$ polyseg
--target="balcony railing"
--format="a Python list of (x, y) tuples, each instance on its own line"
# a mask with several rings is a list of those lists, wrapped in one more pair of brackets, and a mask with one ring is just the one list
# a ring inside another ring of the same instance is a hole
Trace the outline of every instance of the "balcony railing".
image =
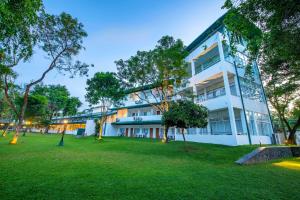
[(154, 121), (161, 120), (162, 115), (151, 115), (147, 116), (136, 116), (130, 117), (116, 118), (116, 122), (137, 122), (150, 121)]
[(201, 94), (197, 96), (197, 100), (198, 102), (202, 102), (207, 100), (216, 98), (220, 96), (224, 96), (226, 94), (225, 89), (223, 86), (222, 88), (218, 88), (207, 92), (206, 98), (204, 94)]
[(213, 57), (212, 56), (209, 60), (208, 58), (206, 62), (200, 63), (195, 62), (195, 73), (197, 74), (207, 69), (220, 61), (220, 57), (221, 56), (217, 55)]

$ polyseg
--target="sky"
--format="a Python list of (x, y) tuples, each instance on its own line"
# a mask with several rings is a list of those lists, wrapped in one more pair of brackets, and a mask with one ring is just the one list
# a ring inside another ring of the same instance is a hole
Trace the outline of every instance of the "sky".
[[(119, 0), (44, 0), (44, 5), (47, 12), (51, 14), (58, 14), (65, 12), (70, 14), (83, 24), (88, 35), (83, 44), (85, 48), (75, 59), (90, 64), (94, 64), (94, 67), (89, 70), (89, 79), (98, 71), (109, 71), (116, 72), (116, 68), (114, 61), (121, 59), (126, 59), (133, 55), (139, 50), (148, 50), (153, 48), (161, 37), (165, 35), (169, 35), (183, 40), (184, 44), (188, 45), (210, 25), (227, 11), (222, 8), (224, 0)], [(69, 76), (65, 76), (56, 71), (51, 71), (43, 81), (44, 84), (58, 84), (65, 85), (70, 92), (72, 96), (79, 97), (83, 104), (80, 110), (88, 108), (89, 104), (84, 99), (87, 77), (78, 77), (70, 79)], [(36, 49), (33, 57), (26, 63), (20, 64), (16, 69), (19, 75), (17, 82), (21, 84), (27, 83), (38, 78), (48, 65), (50, 61), (46, 59), (44, 54), (40, 50)]]

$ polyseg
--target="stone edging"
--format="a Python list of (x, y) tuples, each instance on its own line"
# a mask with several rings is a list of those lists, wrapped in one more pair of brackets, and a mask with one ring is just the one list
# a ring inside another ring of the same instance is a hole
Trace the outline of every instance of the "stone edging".
[(260, 147), (240, 158), (239, 160), (235, 161), (238, 164), (244, 165), (247, 164), (252, 164), (266, 162), (270, 160), (283, 158), (294, 157), (300, 157), (300, 146), (295, 146), (291, 147), (285, 146), (273, 146), (269, 147)]

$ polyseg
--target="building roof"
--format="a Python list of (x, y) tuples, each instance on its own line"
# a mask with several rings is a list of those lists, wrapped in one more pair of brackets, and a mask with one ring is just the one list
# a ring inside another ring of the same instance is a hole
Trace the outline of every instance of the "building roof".
[(186, 47), (186, 49), (188, 52), (192, 52), (194, 50), (200, 45), (208, 38), (223, 26), (223, 22), (225, 17), (227, 13), (226, 13), (219, 18), (210, 26), (201, 34), (190, 44)]

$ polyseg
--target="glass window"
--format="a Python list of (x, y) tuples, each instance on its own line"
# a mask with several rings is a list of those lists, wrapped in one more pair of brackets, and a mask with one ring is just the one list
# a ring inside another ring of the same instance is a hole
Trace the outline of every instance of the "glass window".
[(224, 110), (220, 111), (216, 111), (209, 113), (209, 119), (211, 130), (211, 134), (217, 134), (215, 135), (224, 134), (228, 135), (233, 133), (231, 131), (231, 127), (230, 123), (228, 110)]
[(217, 45), (210, 50), (204, 54), (200, 56), (196, 59), (194, 61), (195, 70), (195, 74), (197, 74), (206, 69), (212, 66), (220, 61), (220, 56), (218, 48), (218, 45)]
[(135, 128), (134, 131), (135, 134), (139, 134), (140, 132), (140, 128)]

